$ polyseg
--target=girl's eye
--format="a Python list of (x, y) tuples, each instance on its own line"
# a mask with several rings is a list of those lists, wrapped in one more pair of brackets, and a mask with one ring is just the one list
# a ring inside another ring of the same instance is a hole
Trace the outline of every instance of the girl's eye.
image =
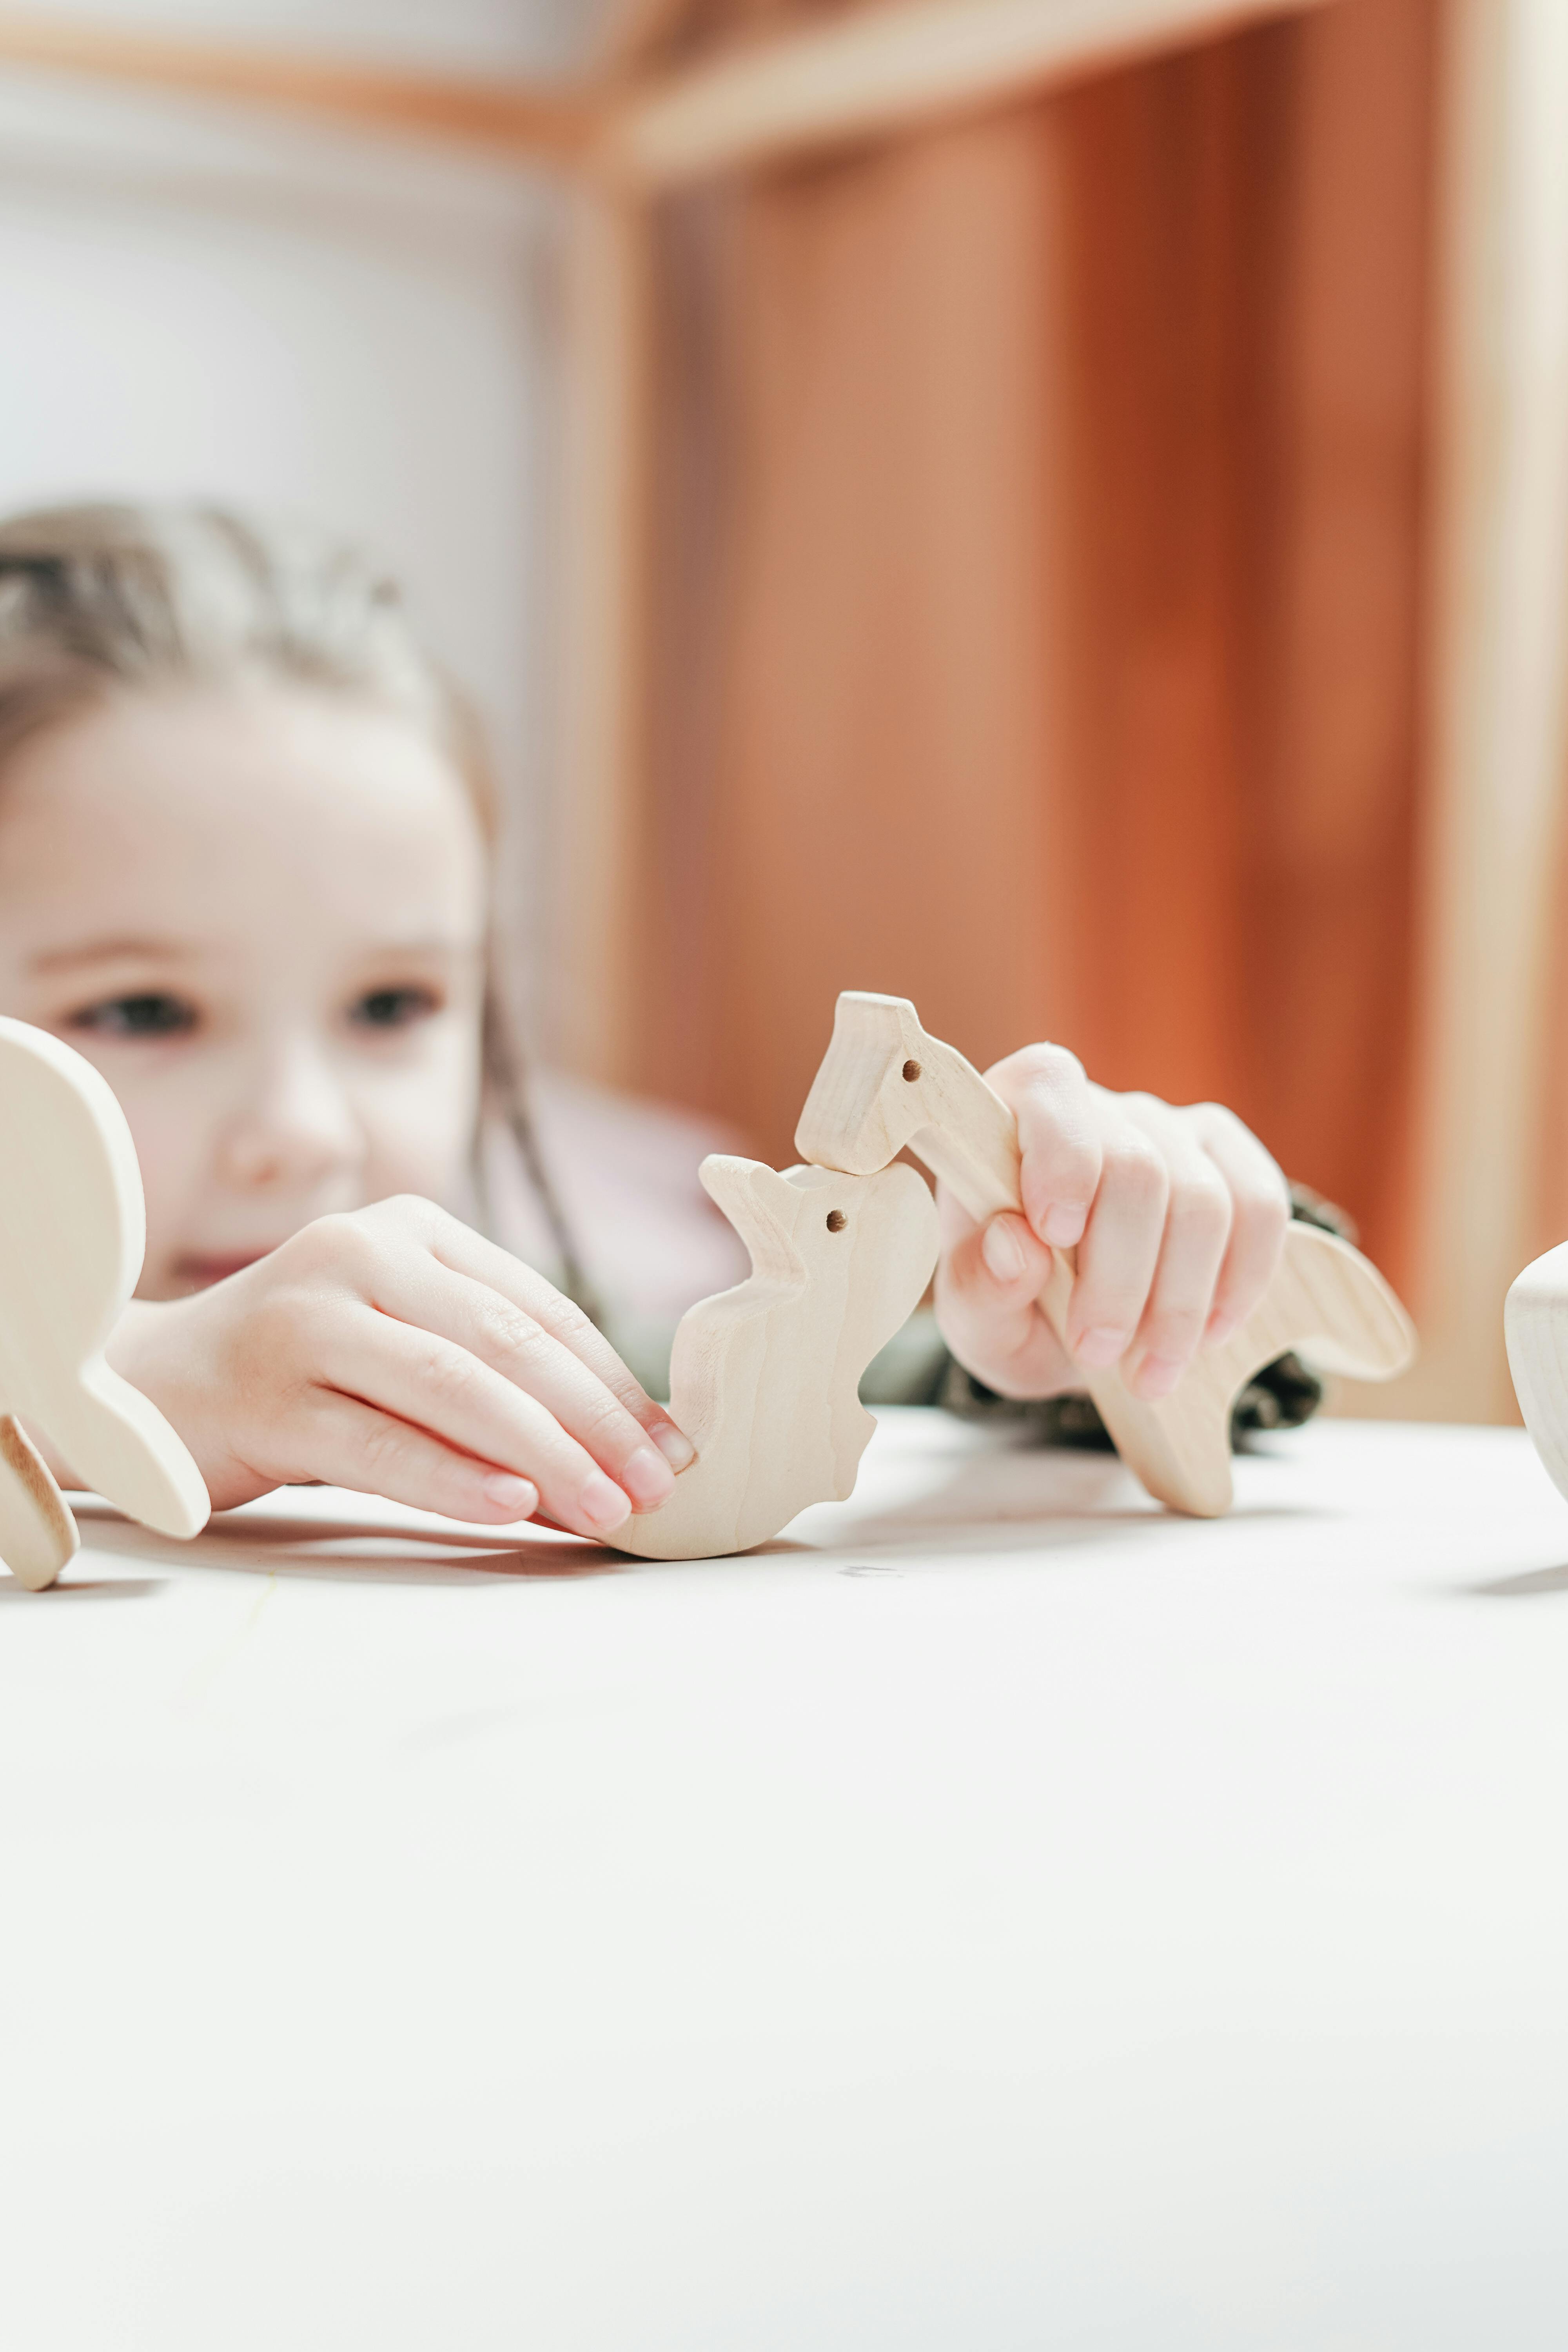
[(166, 992), (150, 992), (121, 996), (84, 1008), (71, 1016), (68, 1025), (73, 1029), (124, 1038), (161, 1037), (185, 1033), (197, 1027), (197, 1010), (186, 1001)]
[(404, 1029), (439, 1012), (440, 1001), (431, 989), (416, 985), (370, 991), (352, 1007), (350, 1017), (356, 1026), (381, 1031)]

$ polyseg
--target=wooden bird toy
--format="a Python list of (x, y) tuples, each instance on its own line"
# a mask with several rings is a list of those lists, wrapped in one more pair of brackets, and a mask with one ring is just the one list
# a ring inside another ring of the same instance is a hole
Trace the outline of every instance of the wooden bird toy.
[(79, 1476), (121, 1511), (168, 1536), (189, 1538), (205, 1524), (211, 1505), (201, 1476), (184, 1444), (150, 1401), (109, 1368), (101, 1351), (140, 1276), (145, 1244), (144, 1202), (135, 1150), (123, 1114), (107, 1081), (83, 1057), (47, 1033), (0, 1017), (0, 1559), (20, 1582), (36, 1591), (50, 1585), (79, 1546), (79, 1530), (53, 1477), (20, 1424), (23, 1416), (48, 1438)]
[(1512, 1380), (1526, 1427), (1542, 1462), (1559, 1489), (1568, 1496), (1568, 1243), (1553, 1248), (1526, 1266), (1507, 1293), (1504, 1316), (1505, 1339)]
[(784, 1173), (748, 1160), (713, 1154), (700, 1166), (700, 1180), (748, 1246), (754, 1270), (743, 1284), (693, 1306), (678, 1327), (671, 1364), (671, 1412), (699, 1455), (658, 1509), (637, 1516), (614, 1539), (616, 1548), (647, 1557), (689, 1559), (743, 1550), (770, 1538), (811, 1502), (848, 1497), (874, 1422), (858, 1402), (858, 1384), (868, 1362), (919, 1304), (935, 1265), (939, 1242), (934, 1201), (917, 1171), (899, 1166), (856, 1176), (808, 1166)]
[[(1202, 1517), (1222, 1515), (1233, 1502), (1230, 1427), (1234, 1399), (1263, 1366), (1296, 1349), (1324, 1370), (1366, 1380), (1387, 1380), (1406, 1367), (1415, 1355), (1415, 1328), (1379, 1272), (1349, 1244), (1299, 1222), (1289, 1227), (1276, 1277), (1251, 1316), (1224, 1342), (1200, 1350), (1171, 1395), (1154, 1403), (1134, 1397), (1115, 1370), (1085, 1374), (1084, 1382), (1119, 1452), (1151, 1493), (1172, 1508)], [(979, 1220), (1020, 1206), (1019, 1152), (1014, 1114), (962, 1055), (924, 1033), (912, 1004), (902, 999), (847, 991), (837, 1000), (834, 1034), (797, 1128), (796, 1146), (806, 1161), (866, 1175), (887, 1166), (907, 1145)], [(1058, 1251), (1041, 1307), (1059, 1338), (1065, 1329), (1074, 1273), (1073, 1253)]]

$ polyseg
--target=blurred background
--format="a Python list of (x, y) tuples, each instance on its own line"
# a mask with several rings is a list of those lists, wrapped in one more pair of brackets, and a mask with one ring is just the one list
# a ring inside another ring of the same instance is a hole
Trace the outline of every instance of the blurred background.
[(0, 509), (58, 496), (199, 494), (303, 511), (364, 538), (410, 583), (425, 625), (489, 713), (517, 820), (505, 901), (517, 980), (544, 1055), (569, 1073), (721, 1117), (781, 1164), (841, 986), (910, 994), (927, 1024), (982, 1063), (1035, 1035), (1063, 1038), (1106, 1083), (1233, 1103), (1293, 1174), (1342, 1203), (1424, 1325), (1423, 1365), (1364, 1409), (1488, 1419), (1510, 1412), (1500, 1304), (1520, 1265), (1568, 1231), (1568, 971), (1558, 956), (1568, 562), (1568, 10), (1557, 0), (101, 0), (69, 9), (36, 5), (0, 20)]

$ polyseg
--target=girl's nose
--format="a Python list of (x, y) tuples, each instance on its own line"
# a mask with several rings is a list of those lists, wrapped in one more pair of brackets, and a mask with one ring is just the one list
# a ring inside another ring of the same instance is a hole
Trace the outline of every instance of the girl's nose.
[(231, 1121), (220, 1139), (219, 1156), (223, 1177), (246, 1189), (300, 1191), (356, 1168), (364, 1157), (364, 1139), (348, 1096), (328, 1056), (307, 1045), (295, 1045), (276, 1057), (247, 1094), (244, 1109)]

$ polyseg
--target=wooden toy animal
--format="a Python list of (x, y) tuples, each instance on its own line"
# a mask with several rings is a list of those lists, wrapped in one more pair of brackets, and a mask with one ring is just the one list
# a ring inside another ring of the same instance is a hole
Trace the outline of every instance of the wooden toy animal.
[(673, 1350), (671, 1412), (697, 1447), (697, 1458), (659, 1508), (637, 1517), (614, 1538), (616, 1548), (647, 1557), (685, 1559), (742, 1550), (765, 1541), (813, 1501), (847, 1498), (874, 1423), (858, 1400), (858, 1381), (871, 1358), (901, 1327), (927, 1287), (939, 1251), (936, 1210), (929, 1189), (914, 1169), (896, 1166), (861, 1176), (801, 1167), (784, 1173), (743, 1159), (713, 1154), (700, 1167), (701, 1181), (749, 1247), (753, 1271), (745, 1283), (692, 1307), (679, 1326)]
[(78, 1529), (54, 1479), (21, 1425), (19, 1415), (38, 1426), (84, 1480), (126, 1514), (172, 1537), (191, 1538), (205, 1523), (211, 1506), (201, 1476), (184, 1445), (151, 1402), (109, 1369), (101, 1351), (140, 1275), (145, 1243), (144, 1204), (136, 1154), (122, 1112), (106, 1080), (86, 1060), (51, 1034), (0, 1017), (0, 1559), (20, 1582), (37, 1591), (48, 1586), (79, 1546)]
[(1560, 1490), (1568, 1496), (1568, 1243), (1542, 1255), (1520, 1274), (1507, 1294), (1504, 1314), (1505, 1340), (1511, 1376), (1526, 1427), (1542, 1464)]
[[(1200, 1351), (1171, 1395), (1155, 1403), (1135, 1398), (1114, 1370), (1087, 1375), (1084, 1381), (1120, 1454), (1152, 1494), (1173, 1508), (1203, 1517), (1222, 1515), (1233, 1501), (1229, 1416), (1235, 1398), (1259, 1369), (1289, 1350), (1300, 1349), (1322, 1369), (1368, 1380), (1392, 1378), (1414, 1359), (1415, 1331), (1400, 1302), (1374, 1267), (1343, 1241), (1300, 1223), (1290, 1225), (1276, 1277), (1253, 1314), (1224, 1342)], [(838, 996), (833, 1039), (809, 1095), (796, 1134), (796, 1146), (806, 1161), (864, 1174), (884, 1167), (907, 1145), (978, 1219), (1020, 1206), (1018, 1143), (1013, 1113), (961, 1054), (924, 1033), (912, 1004), (903, 999), (851, 992)], [(1053, 1272), (1040, 1305), (1059, 1337), (1065, 1329), (1073, 1278), (1073, 1254), (1055, 1251)]]

